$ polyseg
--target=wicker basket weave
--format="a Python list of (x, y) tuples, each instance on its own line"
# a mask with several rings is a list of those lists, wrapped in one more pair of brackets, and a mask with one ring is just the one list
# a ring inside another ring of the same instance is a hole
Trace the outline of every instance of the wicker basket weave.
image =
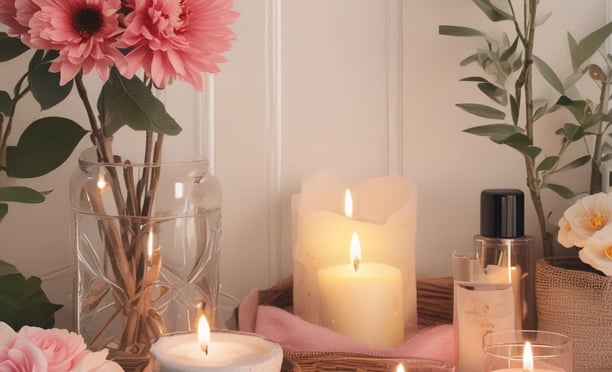
[(538, 320), (538, 329), (561, 333), (569, 336), (573, 344), (573, 372), (595, 372), (612, 371), (612, 278), (581, 270), (573, 270), (551, 264), (548, 260), (539, 260), (536, 266), (536, 293)]
[(327, 352), (285, 352), (285, 356), (281, 372), (304, 372), (327, 371), (366, 372), (383, 372), (394, 371), (401, 362), (406, 372), (432, 372), (453, 371), (453, 366), (441, 361), (419, 358), (410, 358), (374, 357), (364, 355), (349, 353)]

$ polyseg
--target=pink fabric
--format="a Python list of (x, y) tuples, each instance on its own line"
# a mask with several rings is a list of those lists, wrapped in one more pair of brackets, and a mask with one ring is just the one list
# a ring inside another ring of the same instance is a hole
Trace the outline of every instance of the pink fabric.
[(442, 325), (423, 329), (396, 348), (379, 349), (350, 339), (324, 327), (312, 324), (282, 309), (276, 307), (257, 305), (257, 291), (251, 291), (240, 304), (239, 311), (239, 329), (242, 331), (258, 333), (281, 345), (285, 351), (314, 351), (337, 352), (351, 352), (374, 356), (397, 357), (410, 357), (429, 358), (453, 363), (453, 336), (452, 325)]

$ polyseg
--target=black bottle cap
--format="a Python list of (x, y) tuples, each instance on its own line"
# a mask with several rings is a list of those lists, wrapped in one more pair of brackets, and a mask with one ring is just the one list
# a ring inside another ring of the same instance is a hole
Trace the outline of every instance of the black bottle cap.
[(515, 238), (524, 236), (524, 195), (522, 191), (517, 189), (489, 189), (481, 191), (480, 204), (480, 234), (487, 237), (506, 238)]

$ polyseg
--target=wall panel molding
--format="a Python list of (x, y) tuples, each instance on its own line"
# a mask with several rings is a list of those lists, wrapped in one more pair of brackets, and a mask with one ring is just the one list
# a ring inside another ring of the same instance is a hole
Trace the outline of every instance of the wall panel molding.
[(277, 283), (281, 278), (283, 251), (281, 242), (282, 226), (281, 214), (282, 180), (281, 168), (282, 154), (282, 65), (281, 45), (282, 39), (281, 21), (282, 15), (281, 0), (266, 0), (265, 5), (266, 9), (265, 52), (266, 116), (265, 120), (266, 158), (266, 190), (268, 230), (267, 235), (267, 250), (269, 279), (269, 283)]

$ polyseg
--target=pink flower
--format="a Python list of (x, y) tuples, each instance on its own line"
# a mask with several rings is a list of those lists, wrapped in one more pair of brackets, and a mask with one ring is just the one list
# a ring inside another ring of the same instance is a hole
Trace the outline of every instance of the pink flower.
[(47, 371), (47, 362), (43, 353), (37, 348), (35, 344), (26, 339), (21, 339), (5, 322), (0, 322), (0, 371), (5, 372)]
[(122, 59), (122, 55), (115, 46), (118, 35), (120, 31), (118, 22), (119, 16), (118, 11), (121, 5), (120, 0), (31, 0), (41, 8), (33, 16), (29, 23), (30, 28), (30, 43), (34, 48), (59, 50), (60, 55), (51, 63), (50, 72), (61, 72), (60, 84), (64, 85), (70, 80), (82, 69), (86, 75), (95, 67), (102, 80), (108, 80), (109, 68)]
[(19, 333), (15, 333), (7, 324), (0, 322), (0, 372), (52, 372), (56, 371), (79, 372), (122, 372), (121, 368), (117, 363), (106, 360), (107, 350), (92, 352), (87, 349), (82, 337), (75, 333), (60, 329), (51, 329), (47, 330), (35, 327), (22, 327)]
[(169, 82), (176, 78), (189, 82), (200, 91), (203, 87), (202, 72), (214, 73), (219, 71), (218, 63), (227, 61), (220, 54), (230, 49), (234, 34), (229, 27), (239, 14), (231, 10), (234, 0), (144, 0), (135, 2), (135, 9), (125, 17), (127, 27), (122, 37), (122, 43), (131, 49), (126, 58), (127, 64), (118, 66), (123, 75), (131, 79), (141, 66), (158, 88), (163, 88)]
[(23, 22), (23, 17), (18, 17), (18, 8), (19, 6), (23, 7), (25, 2), (25, 6), (29, 6), (32, 5), (30, 1), (10, 0), (0, 0), (0, 22), (8, 26), (8, 34), (16, 36), (17, 35), (21, 35), (27, 33), (29, 29), (28, 26), (28, 21)]
[(67, 371), (72, 369), (83, 357), (86, 351), (86, 347), (83, 338), (79, 335), (63, 329), (52, 329), (46, 330), (36, 327), (32, 327), (24, 326), (18, 333), (19, 337), (29, 340), (33, 343), (43, 352), (48, 363), (48, 368), (53, 371), (58, 371), (62, 370)]

